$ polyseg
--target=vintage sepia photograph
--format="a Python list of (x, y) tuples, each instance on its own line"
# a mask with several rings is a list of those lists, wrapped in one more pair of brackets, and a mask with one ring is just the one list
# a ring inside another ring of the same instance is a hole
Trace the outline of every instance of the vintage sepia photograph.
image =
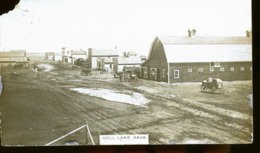
[(190, 144), (253, 144), (253, 116), (252, 17), (251, 0), (98, 0), (20, 0), (13, 10), (0, 15), (0, 138), (1, 146), (7, 147), (28, 146), (75, 146), (98, 145), (167, 145)]

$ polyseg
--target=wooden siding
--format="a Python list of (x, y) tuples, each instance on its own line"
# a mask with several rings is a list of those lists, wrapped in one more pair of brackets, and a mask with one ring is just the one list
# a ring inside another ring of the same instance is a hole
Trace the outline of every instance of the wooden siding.
[[(167, 78), (168, 78), (167, 74), (168, 66), (167, 62), (166, 57), (163, 46), (159, 39), (157, 39), (153, 44), (151, 52), (151, 54), (147, 60), (140, 66), (145, 67), (147, 67), (147, 77), (149, 77), (144, 79), (149, 79), (158, 81), (162, 81), (167, 82)], [(158, 74), (156, 75), (158, 76), (157, 79), (150, 77), (150, 68), (157, 68), (157, 70), (156, 70)], [(164, 68), (165, 70), (165, 76), (163, 79), (162, 74), (163, 76), (162, 72)], [(141, 78), (144, 78), (143, 71), (142, 72)]]
[[(224, 81), (245, 80), (251, 80), (252, 78), (252, 72), (250, 68), (252, 67), (252, 62), (222, 62), (220, 63), (220, 67), (210, 67), (209, 61), (205, 63), (171, 63), (170, 66), (170, 83), (179, 82), (200, 82), (205, 79), (211, 76), (214, 77), (220, 78)], [(179, 70), (179, 78), (174, 78), (174, 70)], [(234, 67), (234, 71), (230, 71), (230, 67)], [(240, 71), (240, 67), (244, 67), (244, 71)], [(203, 72), (199, 72), (199, 68), (203, 68)], [(210, 68), (214, 68), (214, 71), (210, 72)], [(188, 72), (188, 69), (192, 69), (192, 72)], [(224, 67), (224, 71), (219, 70)]]

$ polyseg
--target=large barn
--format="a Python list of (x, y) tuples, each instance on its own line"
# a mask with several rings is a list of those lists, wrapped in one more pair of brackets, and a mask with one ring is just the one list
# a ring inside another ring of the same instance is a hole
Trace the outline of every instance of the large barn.
[(141, 78), (171, 83), (182, 82), (199, 82), (209, 77), (217, 77), (225, 81), (242, 80), (252, 80), (252, 41), (251, 37), (210, 37), (194, 36), (188, 35), (190, 36), (172, 36), (156, 37), (151, 46), (148, 58), (142, 65), (142, 69)]

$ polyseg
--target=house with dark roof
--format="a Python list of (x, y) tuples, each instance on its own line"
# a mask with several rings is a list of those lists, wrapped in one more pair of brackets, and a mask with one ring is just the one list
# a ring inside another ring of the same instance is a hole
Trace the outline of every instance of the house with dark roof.
[(88, 58), (90, 62), (91, 60), (90, 66), (91, 68), (96, 69), (102, 69), (107, 67), (108, 68), (112, 69), (113, 59), (119, 57), (119, 53), (117, 49), (95, 49), (89, 48), (88, 53)]
[(156, 37), (151, 45), (150, 51), (147, 60), (142, 65), (141, 77), (145, 79), (168, 82), (168, 83), (185, 82), (199, 82), (209, 77), (218, 77), (224, 81), (243, 80), (252, 80), (252, 41), (251, 37), (210, 37), (194, 36), (194, 34), (190, 34), (187, 36), (172, 36)]

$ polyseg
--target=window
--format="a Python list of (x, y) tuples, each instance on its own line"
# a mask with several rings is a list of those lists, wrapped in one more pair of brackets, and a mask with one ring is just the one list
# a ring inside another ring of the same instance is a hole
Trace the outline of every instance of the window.
[(165, 78), (165, 69), (163, 69), (163, 78)]
[(240, 67), (240, 71), (244, 71), (244, 67)]
[(234, 67), (230, 67), (230, 71), (234, 71)]
[(69, 54), (69, 51), (67, 51), (67, 54)]
[(220, 71), (224, 71), (224, 68), (220, 68)]
[(251, 72), (252, 71), (252, 67), (250, 67)]
[(211, 73), (212, 72), (214, 71), (214, 68), (211, 68), (209, 69)]
[(179, 70), (174, 70), (174, 78), (179, 78)]
[(199, 68), (199, 72), (203, 72), (203, 68)]
[(220, 62), (210, 62), (210, 67), (220, 67)]
[(192, 72), (192, 68), (188, 68), (188, 72)]

